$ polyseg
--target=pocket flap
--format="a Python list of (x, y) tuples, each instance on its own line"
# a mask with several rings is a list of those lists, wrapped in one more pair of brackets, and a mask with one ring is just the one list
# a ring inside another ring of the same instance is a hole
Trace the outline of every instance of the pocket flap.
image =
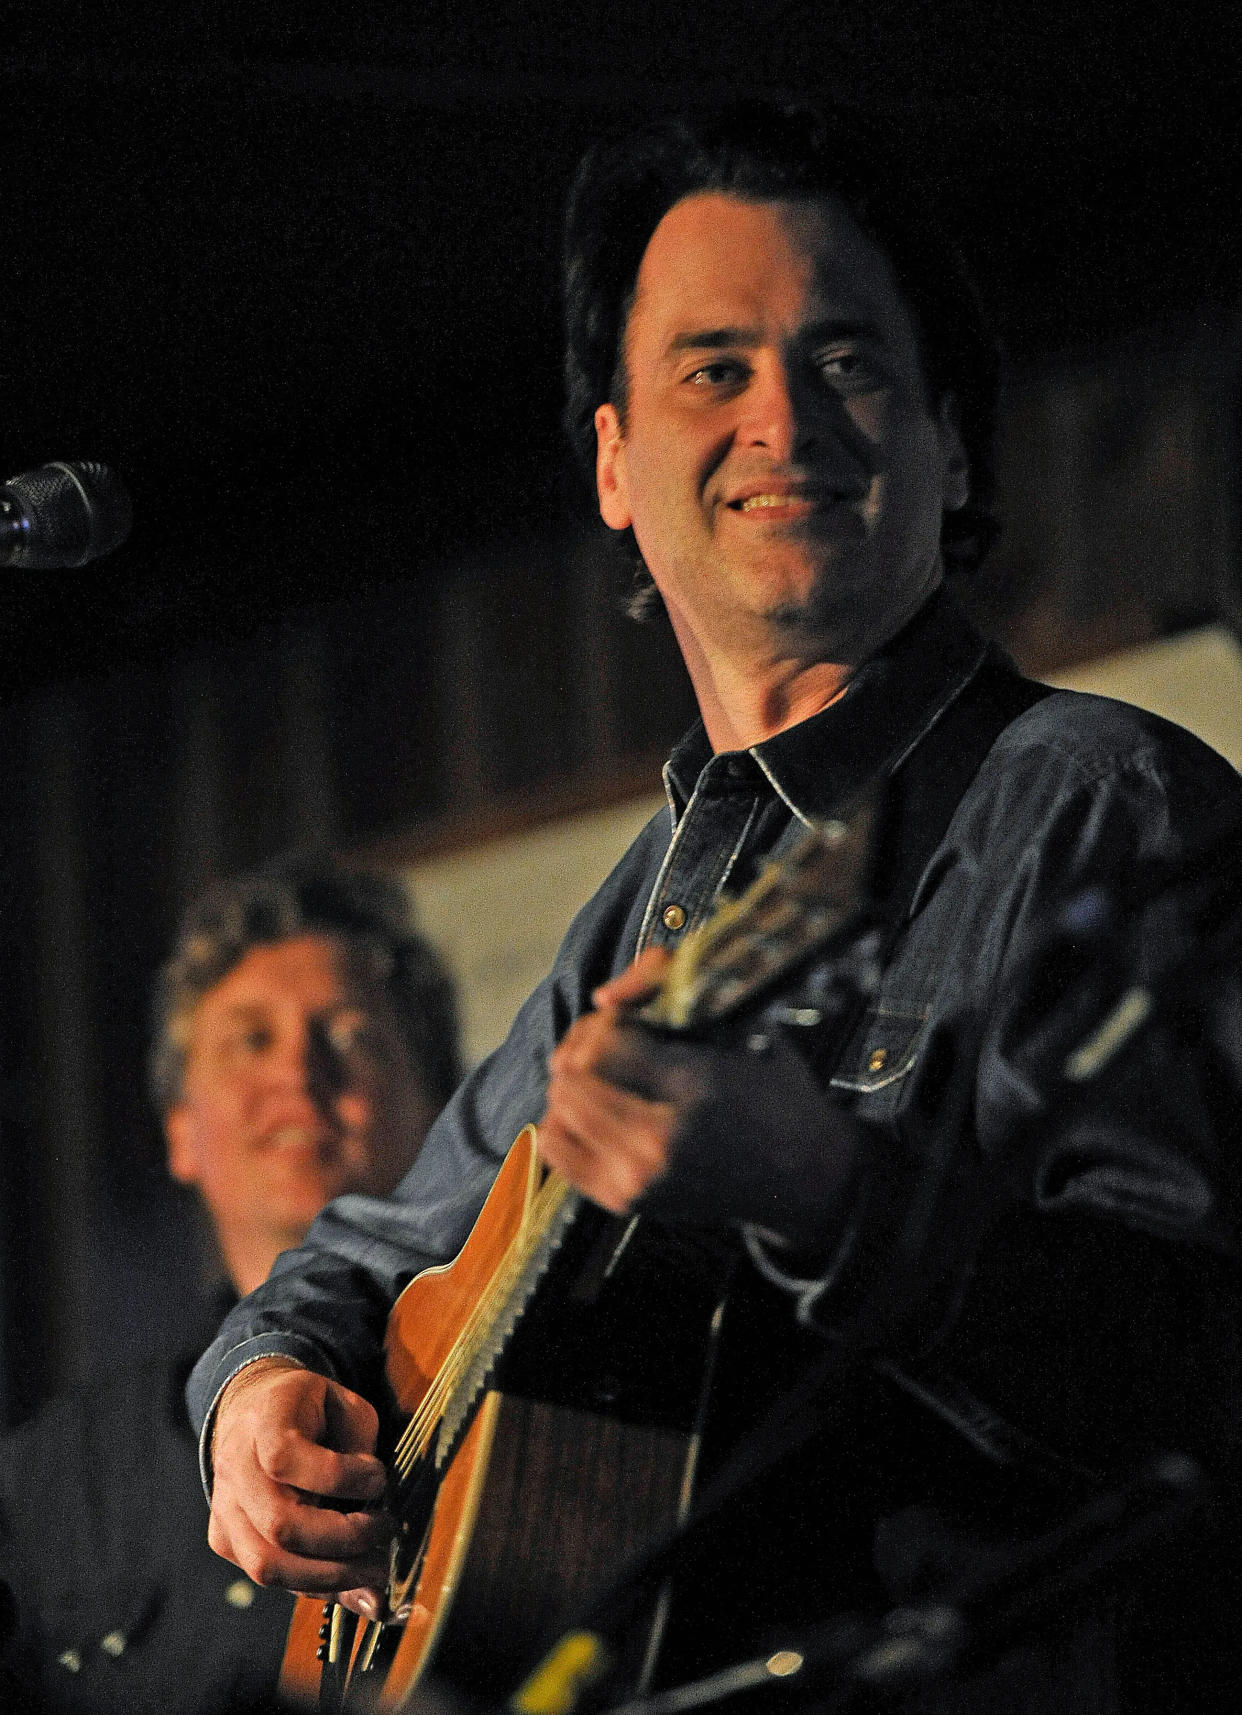
[(879, 1091), (905, 1078), (917, 1061), (919, 1041), (927, 1014), (879, 1008), (868, 1011), (843, 1053), (830, 1083), (833, 1088), (863, 1094)]

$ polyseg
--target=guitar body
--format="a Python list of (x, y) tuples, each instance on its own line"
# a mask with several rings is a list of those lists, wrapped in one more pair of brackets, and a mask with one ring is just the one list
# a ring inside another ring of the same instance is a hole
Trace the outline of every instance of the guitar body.
[[(392, 1310), (386, 1340), (387, 1377), (397, 1410), (409, 1419), (390, 1458), (389, 1506), (399, 1526), (389, 1583), (389, 1610), (409, 1613), (405, 1622), (358, 1627), (352, 1616), (303, 1598), (293, 1619), (280, 1688), (286, 1702), (330, 1715), (409, 1710), (425, 1675), (479, 1705), (511, 1700), (567, 1626), (586, 1624), (591, 1603), (622, 1578), (628, 1564), (673, 1530), (687, 1510), (733, 1251), (708, 1234), (613, 1216), (580, 1201), (564, 1179), (539, 1168), (534, 1129), (528, 1126), (510, 1150), (467, 1242), (455, 1260), (412, 1280)], [(700, 1030), (734, 1017), (835, 939), (842, 947), (833, 982), (819, 984), (808, 1016), (818, 1022), (873, 977), (874, 954), (865, 936), (847, 951), (844, 935), (859, 902), (875, 807), (868, 798), (849, 819), (815, 830), (680, 944), (659, 992), (635, 1017), (660, 1032)], [(642, 1597), (625, 1609), (617, 1679), (640, 1691), (655, 1661), (668, 1592), (642, 1586)], [(534, 1701), (540, 1709), (572, 1707), (568, 1696)]]
[[(397, 1651), (381, 1708), (401, 1708), (403, 1691), (415, 1683), (425, 1666), (454, 1688), (499, 1703), (516, 1690), (566, 1624), (573, 1621), (628, 1560), (676, 1522), (693, 1467), (694, 1438), (509, 1395), (490, 1394), (476, 1424), (485, 1422), (486, 1453), (471, 1460), (471, 1477), (459, 1498), (443, 1488), (414, 1611)], [(437, 1609), (424, 1613), (424, 1600), (435, 1599)]]
[[(675, 1525), (689, 1500), (719, 1295), (719, 1276), (710, 1271), (690, 1283), (687, 1312), (667, 1341), (655, 1341), (657, 1356), (636, 1374), (631, 1354), (651, 1347), (653, 1305), (632, 1294), (617, 1316), (615, 1294), (599, 1290), (600, 1258), (624, 1243), (625, 1225), (592, 1210), (574, 1226), (555, 1262), (550, 1287), (535, 1296), (501, 1362), (496, 1384), (484, 1390), (436, 1482), (429, 1522), (415, 1517), (406, 1548), (413, 1572), (405, 1624), (384, 1627), (369, 1667), (362, 1666), (374, 1627), (346, 1626), (336, 1647), (351, 1659), (336, 1664), (342, 1710), (402, 1710), (425, 1672), (481, 1700), (500, 1702), (515, 1690), (546, 1649), (630, 1559)], [(410, 1283), (393, 1308), (386, 1337), (387, 1375), (396, 1406), (406, 1418), (418, 1413), (528, 1220), (541, 1174), (531, 1127), (512, 1146), (464, 1248), (451, 1264), (427, 1270)], [(280, 1684), (281, 1697), (296, 1707), (319, 1708), (325, 1609), (319, 1601), (300, 1597), (293, 1616)], [(631, 1669), (635, 1681), (658, 1643), (659, 1613), (653, 1610)]]

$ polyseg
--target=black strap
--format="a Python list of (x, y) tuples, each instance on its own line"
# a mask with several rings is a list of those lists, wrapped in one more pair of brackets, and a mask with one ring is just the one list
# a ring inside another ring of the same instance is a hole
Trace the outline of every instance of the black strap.
[(888, 785), (877, 836), (872, 888), (896, 934), (909, 919), (924, 873), (946, 833), (958, 805), (999, 736), (1012, 721), (1051, 693), (1051, 687), (1021, 677), (1000, 649), (991, 646), (980, 667), (921, 740), (895, 768)]
[[(980, 666), (921, 738), (902, 753), (884, 784), (874, 840), (868, 889), (881, 932), (876, 963), (885, 967), (916, 905), (923, 879), (961, 800), (997, 739), (1012, 721), (1051, 693), (1051, 687), (1021, 677), (1000, 649), (988, 645)], [(790, 1031), (790, 1040), (804, 1054), (819, 1080), (825, 1085), (834, 1076), (871, 1003), (867, 994), (858, 994), (838, 1012), (826, 1030), (816, 1033)]]

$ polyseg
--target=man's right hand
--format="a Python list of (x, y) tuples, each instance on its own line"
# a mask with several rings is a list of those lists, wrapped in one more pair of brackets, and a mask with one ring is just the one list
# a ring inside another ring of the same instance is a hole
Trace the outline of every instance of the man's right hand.
[(225, 1389), (217, 1405), (212, 1443), (213, 1495), (208, 1538), (212, 1550), (235, 1563), (259, 1585), (278, 1585), (307, 1594), (334, 1595), (342, 1604), (373, 1619), (380, 1616), (392, 1523), (381, 1507), (385, 1486), (384, 1467), (374, 1452), (379, 1424), (374, 1410), (364, 1399), (335, 1382), (279, 1358), (247, 1365)]

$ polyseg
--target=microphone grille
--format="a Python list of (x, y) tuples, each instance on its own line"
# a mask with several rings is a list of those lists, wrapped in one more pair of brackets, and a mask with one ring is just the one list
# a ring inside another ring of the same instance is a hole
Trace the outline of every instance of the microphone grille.
[(56, 461), (10, 479), (1, 492), (17, 502), (29, 525), (19, 546), (15, 546), (7, 563), (33, 569), (76, 568), (116, 548), (128, 537), (132, 522), (132, 503), (123, 482), (110, 467), (97, 461)]

